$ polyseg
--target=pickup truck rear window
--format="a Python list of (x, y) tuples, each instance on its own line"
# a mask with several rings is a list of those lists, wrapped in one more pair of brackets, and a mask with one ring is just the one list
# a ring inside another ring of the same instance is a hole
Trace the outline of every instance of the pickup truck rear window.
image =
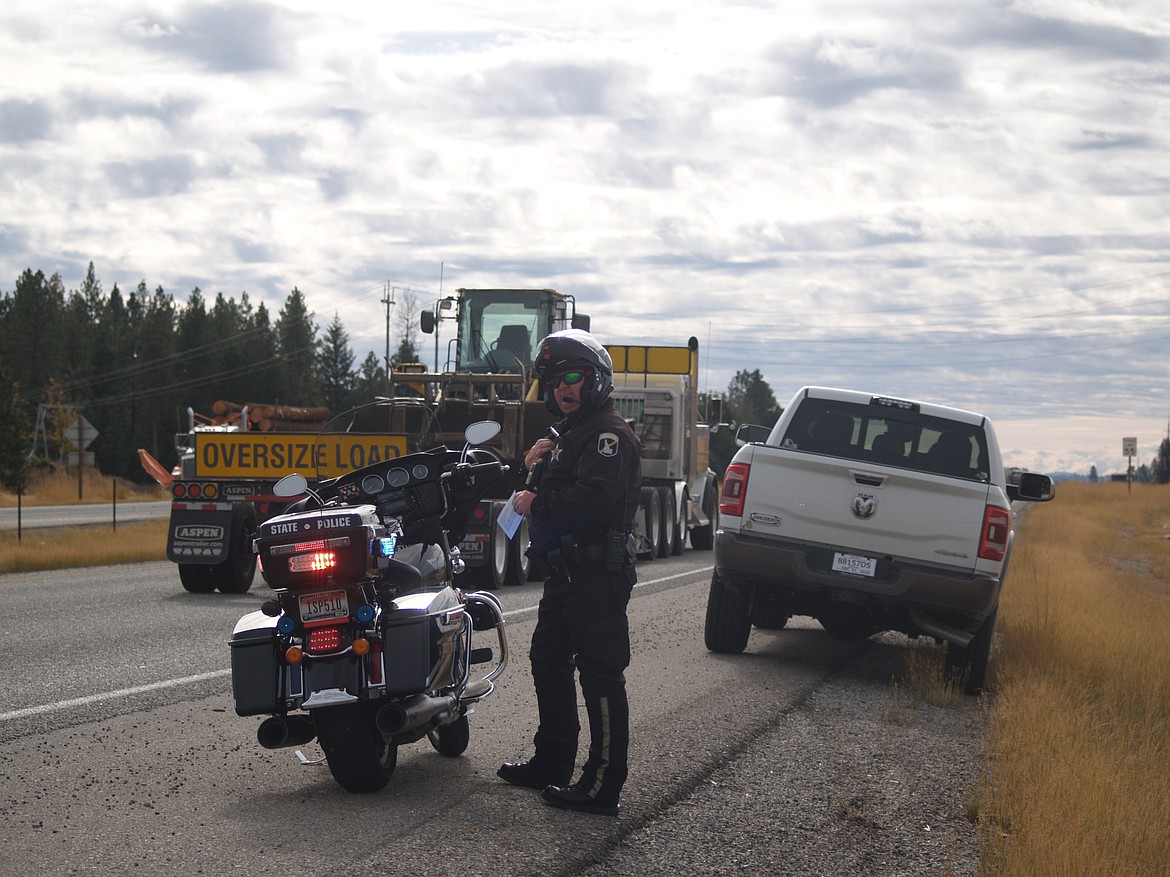
[(891, 466), (985, 482), (990, 481), (986, 435), (980, 426), (884, 406), (806, 398), (800, 404), (780, 443), (782, 447), (874, 464)]

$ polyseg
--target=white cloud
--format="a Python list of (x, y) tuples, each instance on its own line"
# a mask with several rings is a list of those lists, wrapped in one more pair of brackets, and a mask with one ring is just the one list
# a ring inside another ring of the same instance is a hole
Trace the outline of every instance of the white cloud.
[(576, 295), (602, 338), (683, 342), (693, 333), (704, 344), (707, 385), (720, 389), (737, 370), (759, 368), (782, 400), (802, 383), (835, 383), (965, 405), (999, 418), (1010, 458), (1031, 468), (1108, 470), (1117, 432), (1140, 428), (1146, 458), (1164, 432), (1170, 377), (1163, 353), (1170, 328), (1170, 220), (1165, 153), (1170, 110), (1170, 15), (1156, 2), (857, 3), (687, 2), (625, 4), (509, 2), (402, 4), (11, 2), (0, 17), (0, 291), (28, 267), (60, 274), (74, 289), (91, 260), (105, 284), (162, 286), (183, 302), (193, 286), (267, 301), (274, 314), (297, 285), (321, 320), (338, 311), (359, 350), (381, 349), (381, 282), (390, 277), (436, 296), (442, 264), (445, 285), (550, 285)]

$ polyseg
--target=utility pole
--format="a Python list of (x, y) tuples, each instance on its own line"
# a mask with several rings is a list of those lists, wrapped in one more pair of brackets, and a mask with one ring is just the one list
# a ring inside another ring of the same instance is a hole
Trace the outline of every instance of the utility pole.
[(386, 331), (385, 354), (385, 363), (387, 387), (390, 388), (390, 373), (391, 369), (390, 358), (390, 334), (391, 308), (395, 304), (394, 295), (396, 291), (396, 287), (391, 286), (386, 282), (384, 297), (381, 300), (386, 307)]

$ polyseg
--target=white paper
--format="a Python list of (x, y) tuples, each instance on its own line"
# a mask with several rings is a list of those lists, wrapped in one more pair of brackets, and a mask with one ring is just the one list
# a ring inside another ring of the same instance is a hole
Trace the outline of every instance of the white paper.
[(514, 492), (509, 498), (500, 512), (497, 518), (497, 524), (509, 539), (513, 538), (519, 526), (523, 516), (514, 509), (513, 503), (516, 493)]

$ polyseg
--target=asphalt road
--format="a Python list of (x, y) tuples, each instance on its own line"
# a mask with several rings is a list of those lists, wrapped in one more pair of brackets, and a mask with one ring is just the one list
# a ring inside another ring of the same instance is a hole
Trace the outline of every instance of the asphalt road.
[[(642, 564), (630, 608), (635, 654), (628, 674), (632, 705), (632, 764), (621, 815), (616, 819), (563, 812), (542, 804), (536, 792), (507, 786), (494, 775), (499, 763), (529, 756), (536, 710), (526, 655), (540, 584), (503, 591), (513, 659), (495, 691), (471, 716), (472, 742), (463, 757), (443, 759), (424, 741), (400, 748), (397, 770), (387, 789), (369, 796), (343, 792), (323, 765), (302, 766), (291, 750), (263, 751), (254, 740), (259, 718), (234, 715), (227, 641), (236, 618), (258, 606), (267, 590), (259, 580), (248, 595), (188, 595), (170, 563), (0, 576), (0, 763), (1, 875), (52, 874), (440, 875), (620, 873), (676, 873), (680, 844), (717, 853), (722, 839), (678, 831), (680, 814), (699, 792), (708, 797), (726, 767), (875, 645), (836, 643), (811, 622), (780, 634), (756, 631), (744, 656), (716, 656), (704, 649), (701, 634), (712, 555), (688, 549), (681, 557)], [(784, 814), (757, 812), (748, 830), (770, 832)], [(886, 683), (879, 675), (852, 680), (882, 698)], [(301, 749), (310, 759), (321, 754), (314, 742)]]
[(149, 502), (126, 502), (120, 503), (84, 504), (57, 506), (25, 506), (21, 508), (0, 508), (0, 530), (15, 530), (19, 527), (26, 529), (104, 524), (119, 523), (129, 523), (165, 517), (169, 515), (171, 506), (170, 500)]

